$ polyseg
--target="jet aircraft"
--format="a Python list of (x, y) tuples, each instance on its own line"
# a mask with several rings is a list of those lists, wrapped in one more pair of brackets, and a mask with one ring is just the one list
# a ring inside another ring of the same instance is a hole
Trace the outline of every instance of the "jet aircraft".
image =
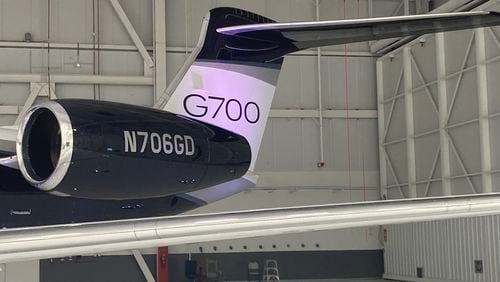
[(46, 226), (135, 219), (175, 215), (230, 196), (256, 185), (257, 177), (254, 173), (255, 165), (283, 61), (285, 55), (308, 48), (364, 41), (500, 25), (500, 16), (494, 12), (473, 12), (327, 21), (279, 23), (248, 11), (234, 8), (214, 8), (204, 18), (198, 44), (159, 102), (152, 108), (103, 101), (66, 99), (50, 101), (33, 107), (24, 116), (19, 127), (15, 151), (0, 151), (0, 228), (8, 229), (41, 227)]

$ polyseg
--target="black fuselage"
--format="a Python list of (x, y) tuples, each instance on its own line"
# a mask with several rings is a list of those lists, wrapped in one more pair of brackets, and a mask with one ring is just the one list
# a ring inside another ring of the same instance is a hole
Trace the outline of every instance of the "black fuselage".
[[(83, 100), (62, 100), (50, 102), (50, 106), (36, 108), (25, 119), (25, 124), (21, 126), (22, 138), (17, 154), (20, 170), (0, 165), (0, 228), (23, 227), (172, 215), (178, 214), (205, 204), (204, 200), (191, 197), (190, 192), (206, 189), (239, 178), (247, 172), (251, 158), (251, 151), (247, 140), (241, 136), (224, 129), (167, 112), (141, 107), (108, 102)], [(54, 187), (37, 186), (45, 182), (55, 183)], [(62, 108), (67, 121), (59, 115)], [(3, 158), (16, 154), (6, 152)], [(52, 180), (56, 176), (60, 177), (57, 182)], [(69, 128), (70, 138), (65, 138)], [(68, 169), (59, 169), (66, 164)]]
[(39, 226), (74, 223), (113, 220), (122, 219), (174, 215), (199, 207), (200, 203), (196, 203), (177, 196), (168, 196), (156, 198), (129, 200), (97, 200), (54, 196), (36, 189), (26, 182), (18, 170), (0, 166), (0, 228), (9, 228)]

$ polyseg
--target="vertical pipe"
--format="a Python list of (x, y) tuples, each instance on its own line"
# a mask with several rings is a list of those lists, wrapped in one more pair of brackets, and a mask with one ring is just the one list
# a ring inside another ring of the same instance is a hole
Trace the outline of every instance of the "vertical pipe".
[[(318, 167), (323, 167), (325, 162), (324, 157), (324, 137), (323, 132), (324, 128), (323, 119), (323, 114), (322, 91), (322, 81), (321, 76), (322, 72), (321, 65), (321, 48), (317, 47), (317, 72), (318, 78), (317, 82), (318, 92), (318, 111), (319, 117), (320, 151), (320, 162), (318, 163)], [(320, 19), (320, 1), (316, 0), (316, 20), (319, 21)]]
[(479, 113), (479, 125), (481, 162), (482, 192), (485, 193), (490, 193), (493, 191), (492, 186), (491, 163), (490, 130), (488, 112), (487, 72), (486, 67), (486, 60), (485, 39), (484, 28), (475, 29), (475, 34), (477, 74), (477, 86)]
[(448, 101), (447, 94), (446, 70), (445, 53), (445, 48), (444, 33), (435, 33), (436, 43), (436, 56), (437, 78), (438, 99), (439, 109), (440, 149), (442, 193), (445, 196), (451, 195), (451, 182), (450, 178), (451, 174), (450, 161), (450, 152), (447, 128)]
[(403, 52), (404, 83), (405, 114), (406, 132), (408, 176), (408, 190), (407, 197), (414, 198), (417, 196), (416, 189), (416, 162), (415, 145), (414, 132), (413, 93), (411, 52), (411, 47), (404, 47)]
[(376, 68), (377, 90), (377, 98), (378, 128), (379, 155), (380, 183), (380, 199), (387, 199), (387, 167), (385, 155), (384, 150), (385, 152), (384, 144), (385, 142), (384, 137), (385, 125), (384, 102), (383, 68), (383, 62), (380, 58), (376, 62)]

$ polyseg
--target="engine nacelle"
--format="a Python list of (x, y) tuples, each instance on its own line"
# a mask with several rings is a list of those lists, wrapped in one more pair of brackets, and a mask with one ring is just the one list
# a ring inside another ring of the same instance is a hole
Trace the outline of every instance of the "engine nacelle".
[(41, 190), (57, 195), (96, 199), (130, 199), (159, 197), (184, 193), (212, 186), (241, 177), (248, 169), (251, 159), (251, 151), (248, 142), (241, 136), (220, 128), (170, 113), (148, 108), (109, 102), (85, 100), (58, 100), (36, 106), (29, 110), (25, 117), (18, 133), (17, 152), (21, 172), (29, 183)]

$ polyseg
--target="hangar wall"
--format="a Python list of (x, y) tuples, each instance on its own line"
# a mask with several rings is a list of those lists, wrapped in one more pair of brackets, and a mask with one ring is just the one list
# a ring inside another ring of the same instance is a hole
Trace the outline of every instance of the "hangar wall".
[[(387, 227), (387, 241), (385, 245), (385, 277), (392, 279), (399, 279), (413, 281), (417, 276), (417, 268), (423, 268), (423, 277), (435, 281), (500, 281), (500, 271), (497, 266), (500, 258), (500, 247), (498, 243), (500, 220), (500, 216), (490, 216), (488, 217), (480, 217), (400, 225)], [(481, 261), (483, 271), (477, 271), (475, 267), (476, 261)]]
[[(381, 194), (390, 199), (498, 192), (500, 173), (498, 160), (500, 155), (496, 148), (500, 134), (500, 104), (498, 98), (498, 74), (500, 50), (500, 29), (495, 27), (425, 36), (377, 60), (377, 70), (381, 188)], [(498, 216), (388, 226), (384, 244), (385, 277), (413, 281), (418, 281), (417, 268), (423, 268), (422, 278), (434, 281), (497, 281), (496, 265), (500, 250), (497, 243)], [(499, 11), (498, 1), (488, 1), (476, 9)], [(483, 273), (475, 273), (475, 263), (478, 259), (482, 261)]]

